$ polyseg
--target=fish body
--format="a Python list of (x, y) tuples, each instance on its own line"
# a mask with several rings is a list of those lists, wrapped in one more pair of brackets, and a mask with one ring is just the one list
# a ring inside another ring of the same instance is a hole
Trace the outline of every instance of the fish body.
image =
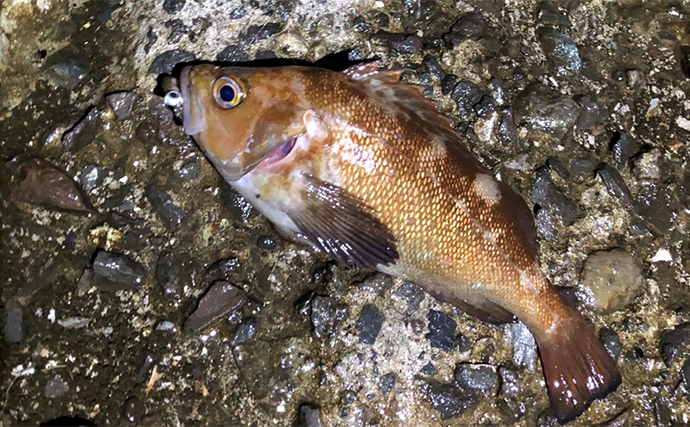
[(539, 267), (537, 241), (532, 214), (522, 198), (498, 179), (471, 154), (445, 118), (421, 94), (420, 88), (399, 82), (400, 72), (380, 70), (371, 62), (339, 73), (311, 67), (245, 68), (203, 65), (183, 69), (178, 92), (182, 100), (184, 126), (224, 178), (284, 234), (325, 252), (344, 264), (373, 268), (418, 284), (431, 294), (489, 322), (500, 323), (521, 319), (536, 338), (554, 412), (561, 423), (580, 415), (593, 400), (604, 396), (619, 386), (621, 378), (615, 364), (584, 319), (559, 296)]

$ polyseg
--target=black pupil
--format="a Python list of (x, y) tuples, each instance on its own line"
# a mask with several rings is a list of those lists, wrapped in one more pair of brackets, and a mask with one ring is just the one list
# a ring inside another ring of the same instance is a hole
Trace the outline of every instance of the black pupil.
[(231, 86), (226, 84), (221, 87), (219, 92), (219, 96), (222, 101), (229, 103), (233, 101), (235, 97), (235, 91), (233, 87)]

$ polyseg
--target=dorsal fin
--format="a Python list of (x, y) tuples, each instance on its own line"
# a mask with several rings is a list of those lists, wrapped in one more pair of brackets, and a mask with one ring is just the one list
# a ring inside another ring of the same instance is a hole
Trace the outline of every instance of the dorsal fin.
[(435, 103), (422, 95), (424, 87), (400, 81), (402, 70), (390, 70), (382, 69), (379, 60), (366, 63), (358, 64), (348, 68), (343, 71), (351, 80), (362, 84), (368, 95), (379, 100), (383, 104), (394, 107), (412, 117), (416, 116), (423, 121), (435, 125), (440, 132), (452, 140), (456, 138), (455, 130), (452, 128), (450, 119), (438, 112)]

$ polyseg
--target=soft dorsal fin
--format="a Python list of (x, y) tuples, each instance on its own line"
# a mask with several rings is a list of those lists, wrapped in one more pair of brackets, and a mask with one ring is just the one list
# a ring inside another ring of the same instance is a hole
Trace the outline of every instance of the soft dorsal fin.
[(406, 114), (410, 117), (416, 116), (421, 120), (435, 125), (438, 131), (451, 139), (455, 139), (456, 135), (450, 119), (438, 112), (435, 103), (423, 96), (424, 87), (400, 81), (402, 70), (390, 70), (382, 69), (379, 60), (355, 65), (344, 70), (343, 73), (349, 77), (353, 82), (361, 83), (368, 94), (382, 103)]

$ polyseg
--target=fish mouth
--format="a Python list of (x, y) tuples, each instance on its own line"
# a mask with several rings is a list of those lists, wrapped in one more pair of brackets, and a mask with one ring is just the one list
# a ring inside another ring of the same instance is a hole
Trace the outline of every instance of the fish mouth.
[(193, 136), (202, 132), (206, 129), (206, 124), (201, 113), (203, 109), (201, 104), (203, 100), (199, 97), (193, 98), (191, 94), (191, 81), (190, 74), (193, 67), (187, 66), (181, 71), (179, 80), (171, 77), (164, 79), (163, 84), (163, 88), (166, 92), (164, 100), (165, 104), (173, 108), (175, 115), (183, 120), (183, 127), (186, 135)]

